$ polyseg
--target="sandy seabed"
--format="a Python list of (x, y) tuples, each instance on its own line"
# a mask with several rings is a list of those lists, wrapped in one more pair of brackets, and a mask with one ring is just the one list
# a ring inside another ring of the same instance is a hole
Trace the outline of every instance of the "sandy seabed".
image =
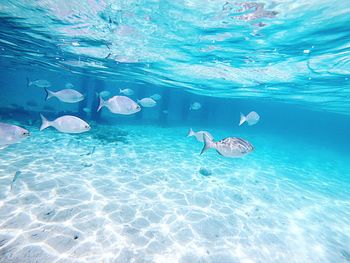
[[(298, 150), (304, 146), (263, 136), (249, 136), (257, 151), (242, 159), (226, 159), (211, 150), (199, 157), (202, 145), (193, 138), (186, 138), (187, 128), (162, 128), (154, 126), (98, 126), (88, 133), (77, 135), (62, 134), (52, 129), (41, 132), (33, 131), (31, 137), (0, 152), (0, 263), (59, 262), (189, 262), (230, 262), (350, 262), (350, 185), (349, 181), (350, 161), (331, 152), (321, 152), (317, 149)], [(209, 170), (212, 175), (206, 176), (199, 173), (200, 167)], [(17, 179), (10, 185), (17, 171)]]

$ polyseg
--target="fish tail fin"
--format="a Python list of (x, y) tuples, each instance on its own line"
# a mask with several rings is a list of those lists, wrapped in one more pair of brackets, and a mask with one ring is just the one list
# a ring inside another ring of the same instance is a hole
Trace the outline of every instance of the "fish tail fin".
[(40, 115), (42, 122), (40, 129), (40, 131), (41, 131), (49, 127), (50, 126), (51, 126), (50, 120), (49, 122), (41, 113)]
[(45, 87), (46, 96), (45, 100), (47, 100), (55, 96), (54, 94), (55, 93), (50, 90), (46, 88)]
[(188, 137), (195, 135), (194, 134), (193, 130), (191, 129), (193, 128), (190, 128), (188, 133), (187, 136)]
[(241, 126), (246, 120), (246, 116), (245, 118), (244, 114), (240, 113), (240, 119), (239, 126)]
[(119, 88), (119, 93), (122, 94), (122, 89)]
[(212, 148), (214, 148), (214, 144), (212, 140), (205, 134), (203, 134), (204, 144), (204, 145), (201, 151), (200, 155), (201, 155), (209, 149)]
[(99, 106), (97, 110), (97, 112), (101, 110), (102, 107), (106, 106), (106, 104), (104, 100), (103, 100), (101, 96), (99, 97), (100, 101)]
[(29, 77), (26, 77), (27, 85), (28, 88), (31, 84)]

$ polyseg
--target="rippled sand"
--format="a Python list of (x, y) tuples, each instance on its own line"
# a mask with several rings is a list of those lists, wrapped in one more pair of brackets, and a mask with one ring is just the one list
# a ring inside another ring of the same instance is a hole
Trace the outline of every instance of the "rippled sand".
[[(202, 145), (193, 138), (186, 138), (187, 128), (161, 128), (150, 126), (124, 126), (120, 128), (105, 126), (93, 127), (92, 132), (76, 136), (61, 134), (54, 130), (34, 131), (29, 139), (0, 152), (0, 263), (58, 262), (238, 262), (350, 262), (350, 226), (349, 175), (349, 160), (330, 152), (321, 152), (306, 145), (296, 145), (288, 141), (272, 141), (265, 136), (247, 136), (256, 148), (255, 152), (243, 159), (225, 159), (211, 150), (199, 157)], [(213, 173), (209, 176), (204, 176), (199, 173), (200, 168), (207, 168)], [(11, 190), (11, 182), (16, 171), (20, 173)]]

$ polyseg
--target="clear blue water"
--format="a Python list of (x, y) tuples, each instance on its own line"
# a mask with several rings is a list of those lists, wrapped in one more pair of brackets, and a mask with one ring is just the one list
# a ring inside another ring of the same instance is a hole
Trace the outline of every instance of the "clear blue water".
[[(29, 137), (0, 150), (0, 263), (35, 262), (313, 262), (350, 262), (350, 30), (350, 4), (346, 1), (259, 1), (245, 2), (196, 0), (164, 1), (125, 0), (121, 1), (0, 1), (0, 122), (14, 124), (31, 131)], [(98, 93), (108, 91), (110, 96), (119, 95), (119, 89), (134, 89), (133, 100), (158, 94), (162, 97), (155, 106), (128, 116), (113, 114), (106, 108), (97, 113)], [(209, 131), (218, 140), (228, 137), (240, 137), (250, 142), (256, 150), (242, 158), (226, 158), (211, 150), (199, 155), (204, 144), (186, 136), (189, 129)], [(51, 120), (63, 115), (74, 115), (90, 123), (91, 131), (75, 135), (62, 133), (52, 128), (40, 131), (40, 113)], [(82, 102), (68, 104), (53, 98), (45, 101), (46, 92), (43, 87), (27, 86), (27, 77), (32, 81), (42, 79), (49, 81), (53, 91), (63, 90), (68, 82), (86, 96)], [(254, 126), (238, 125), (241, 112), (246, 114), (253, 110), (259, 113), (261, 120)], [(199, 110), (188, 110), (194, 101), (203, 105)]]

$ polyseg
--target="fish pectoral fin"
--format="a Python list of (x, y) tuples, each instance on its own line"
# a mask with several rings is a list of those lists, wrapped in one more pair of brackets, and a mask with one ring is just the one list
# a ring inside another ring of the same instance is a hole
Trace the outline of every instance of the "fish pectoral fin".
[(0, 146), (0, 150), (7, 148), (9, 145), (2, 145), (4, 146)]

